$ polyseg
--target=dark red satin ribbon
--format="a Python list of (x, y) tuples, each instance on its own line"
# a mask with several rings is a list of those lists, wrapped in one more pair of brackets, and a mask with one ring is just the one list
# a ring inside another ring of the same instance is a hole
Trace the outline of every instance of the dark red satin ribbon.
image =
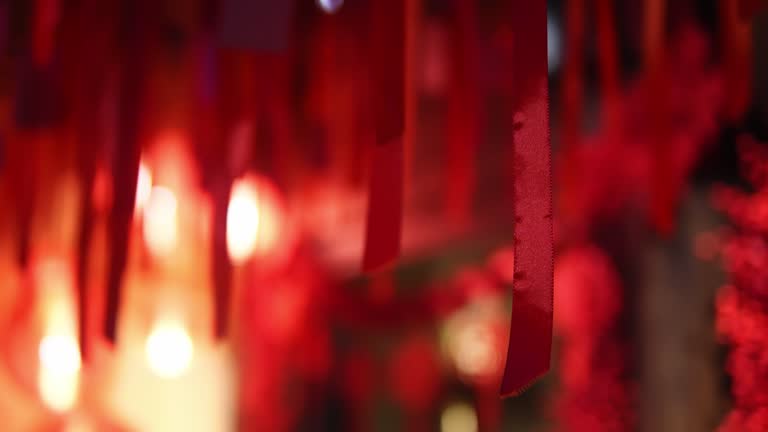
[(402, 217), (403, 185), (403, 136), (405, 124), (405, 19), (406, 15), (405, 0), (374, 0), (371, 4), (371, 59), (370, 84), (375, 141), (371, 153), (371, 167), (369, 187), (369, 198), (363, 266), (364, 271), (376, 270), (392, 262), (399, 254)]
[(549, 141), (548, 114), (546, 1), (513, 0), (510, 15), (514, 37), (513, 99), (514, 111), (520, 122), (514, 133), (514, 176), (515, 252), (512, 319), (507, 358), (501, 389), (502, 396), (519, 394), (549, 370), (552, 336), (553, 292), (553, 242), (552, 219), (551, 152)]

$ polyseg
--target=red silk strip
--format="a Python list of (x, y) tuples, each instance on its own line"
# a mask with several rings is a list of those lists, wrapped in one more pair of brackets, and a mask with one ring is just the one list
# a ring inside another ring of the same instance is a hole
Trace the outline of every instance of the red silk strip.
[(371, 38), (370, 87), (373, 104), (372, 110), (375, 140), (371, 154), (371, 166), (369, 188), (369, 197), (363, 266), (364, 271), (378, 270), (390, 263), (399, 255), (403, 199), (403, 137), (405, 121), (405, 21), (406, 17), (405, 0), (374, 0), (371, 4)]
[(221, 6), (220, 17), (218, 32), (219, 41), (224, 47), (259, 52), (282, 52), (288, 49), (292, 20), (294, 13), (294, 1), (290, 0), (224, 0)]
[(768, 8), (768, 0), (741, 0), (739, 3), (739, 7), (742, 19), (750, 19), (762, 9)]
[(517, 126), (514, 135), (514, 180), (515, 248), (512, 319), (506, 364), (501, 389), (502, 396), (519, 394), (549, 370), (552, 336), (553, 292), (553, 252), (551, 154), (548, 121), (546, 4), (544, 0), (514, 0), (511, 15), (514, 37), (513, 99)]
[(725, 69), (725, 77), (728, 83), (728, 91), (726, 97), (726, 115), (730, 121), (740, 122), (750, 107), (752, 96), (752, 38), (751, 19), (744, 16), (748, 9), (752, 11), (757, 11), (760, 4), (752, 5), (726, 0), (720, 0), (719, 8), (719, 14), (722, 32), (721, 39), (724, 47), (723, 54)]
[(147, 51), (151, 48), (150, 40), (157, 21), (147, 19), (147, 11), (152, 10), (148, 0), (121, 0), (120, 6), (118, 38), (120, 47), (120, 109), (118, 123), (117, 143), (113, 161), (113, 180), (114, 200), (109, 219), (109, 241), (111, 253), (109, 258), (106, 288), (106, 299), (103, 332), (105, 338), (113, 344), (117, 342), (117, 327), (121, 306), (123, 281), (128, 260), (131, 226), (134, 208), (141, 147), (140, 141), (141, 115), (144, 98), (147, 68)]

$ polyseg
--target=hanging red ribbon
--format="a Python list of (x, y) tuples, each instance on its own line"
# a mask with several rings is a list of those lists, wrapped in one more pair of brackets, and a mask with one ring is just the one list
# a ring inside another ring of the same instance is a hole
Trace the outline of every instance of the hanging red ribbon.
[(150, 41), (156, 22), (147, 18), (151, 5), (145, 0), (124, 0), (119, 2), (118, 37), (120, 53), (119, 72), (120, 109), (118, 118), (117, 139), (113, 162), (113, 180), (114, 200), (108, 223), (110, 251), (106, 287), (105, 318), (103, 324), (103, 333), (106, 339), (114, 344), (117, 340), (117, 327), (121, 305), (124, 276), (128, 262), (128, 253), (130, 242), (130, 229), (133, 217), (141, 147), (141, 114), (146, 91), (145, 87), (148, 70), (147, 50), (151, 49)]
[(364, 271), (376, 270), (392, 262), (399, 254), (402, 217), (403, 185), (403, 136), (405, 124), (405, 51), (406, 46), (405, 31), (405, 0), (374, 0), (371, 5), (371, 54), (373, 58), (370, 71), (372, 100), (374, 105), (372, 110), (375, 138), (372, 150), (368, 209), (363, 267)]
[(514, 36), (513, 98), (515, 117), (514, 150), (515, 277), (513, 284), (513, 310), (507, 360), (500, 393), (505, 396), (518, 394), (549, 370), (551, 350), (553, 307), (553, 249), (551, 163), (548, 120), (546, 1), (515, 0), (510, 14)]
[[(269, 117), (278, 140), (275, 144), (275, 154), (281, 156), (285, 154), (290, 138), (290, 128), (287, 119), (287, 108), (281, 100), (285, 88), (284, 71), (286, 56), (290, 44), (295, 5), (293, 0), (274, 1), (268, 0), (225, 0), (222, 4), (217, 33), (220, 51), (219, 105), (221, 141), (225, 143), (231, 141), (232, 131), (242, 120), (252, 118), (254, 109), (265, 112)], [(217, 339), (225, 338), (229, 331), (228, 327), (232, 294), (232, 271), (226, 248), (226, 215), (233, 174), (221, 158), (229, 153), (227, 144), (223, 150), (211, 143), (215, 162), (211, 168), (216, 174), (211, 186), (214, 197), (213, 263), (214, 285), (214, 334)], [(280, 173), (285, 175), (285, 164), (280, 164)]]

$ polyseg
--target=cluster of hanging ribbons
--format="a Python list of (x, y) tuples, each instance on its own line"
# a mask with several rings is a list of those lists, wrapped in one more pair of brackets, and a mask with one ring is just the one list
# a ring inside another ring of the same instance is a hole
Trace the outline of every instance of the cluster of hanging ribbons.
[[(505, 78), (511, 80), (515, 117), (509, 120), (515, 125), (512, 154), (514, 170), (515, 279), (513, 289), (513, 310), (507, 362), (501, 391), (503, 395), (517, 394), (549, 370), (552, 324), (552, 220), (549, 134), (548, 130), (546, 1), (513, 0), (504, 15), (514, 34), (514, 65)], [(411, 0), (371, 0), (369, 18), (371, 119), (372, 131), (368, 212), (362, 271), (375, 274), (392, 265), (399, 255), (404, 196), (410, 155), (414, 105), (413, 88), (407, 79), (413, 48), (416, 2)], [(114, 343), (121, 301), (121, 286), (125, 270), (140, 158), (140, 116), (151, 46), (148, 29), (154, 25), (150, 0), (122, 0), (114, 2), (83, 1), (80, 7), (83, 29), (94, 23), (105, 24), (114, 17), (118, 58), (120, 104), (114, 159), (114, 200), (109, 222), (110, 252), (107, 280), (106, 311), (102, 333)], [(269, 70), (276, 79), (278, 65), (288, 48), (294, 1), (250, 0), (224, 0), (219, 7), (216, 37), (220, 48), (244, 52), (258, 70)], [(227, 192), (214, 199), (214, 224), (215, 334), (222, 339), (227, 333), (231, 284), (224, 240)], [(32, 47), (34, 70), (43, 70), (50, 61), (58, 0), (39, 0), (36, 4)], [(78, 273), (81, 348), (87, 360), (88, 296), (85, 289), (85, 258), (87, 247), (79, 248)], [(83, 47), (93, 47), (93, 59), (110, 59), (108, 43), (99, 43), (85, 30), (78, 32)], [(218, 141), (227, 142), (226, 130), (235, 121), (225, 108), (218, 109)], [(86, 209), (81, 217), (80, 247), (89, 243), (92, 217)], [(95, 170), (90, 151), (82, 151), (84, 163), (80, 164), (87, 184), (92, 184)], [(81, 79), (103, 80), (103, 67), (86, 62)], [(228, 191), (232, 173), (222, 172), (217, 190)], [(218, 105), (228, 105), (227, 92), (218, 88)], [(82, 111), (93, 111), (96, 98), (86, 98)], [(213, 158), (223, 165), (225, 158)], [(84, 124), (82, 134), (90, 129)]]

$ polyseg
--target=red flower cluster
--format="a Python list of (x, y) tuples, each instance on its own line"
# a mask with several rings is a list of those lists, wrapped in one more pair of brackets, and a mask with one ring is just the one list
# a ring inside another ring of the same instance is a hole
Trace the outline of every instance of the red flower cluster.
[(768, 153), (751, 139), (746, 138), (740, 143), (744, 173), (758, 192), (749, 195), (730, 189), (716, 190), (715, 203), (728, 215), (735, 227), (724, 248), (723, 254), (726, 268), (732, 283), (723, 289), (717, 301), (717, 332), (724, 342), (730, 344), (731, 350), (727, 362), (727, 371), (732, 377), (732, 389), (734, 408), (720, 427), (721, 432), (755, 432), (768, 430), (768, 238), (768, 231), (764, 217), (768, 211), (768, 189), (765, 181), (768, 170)]

